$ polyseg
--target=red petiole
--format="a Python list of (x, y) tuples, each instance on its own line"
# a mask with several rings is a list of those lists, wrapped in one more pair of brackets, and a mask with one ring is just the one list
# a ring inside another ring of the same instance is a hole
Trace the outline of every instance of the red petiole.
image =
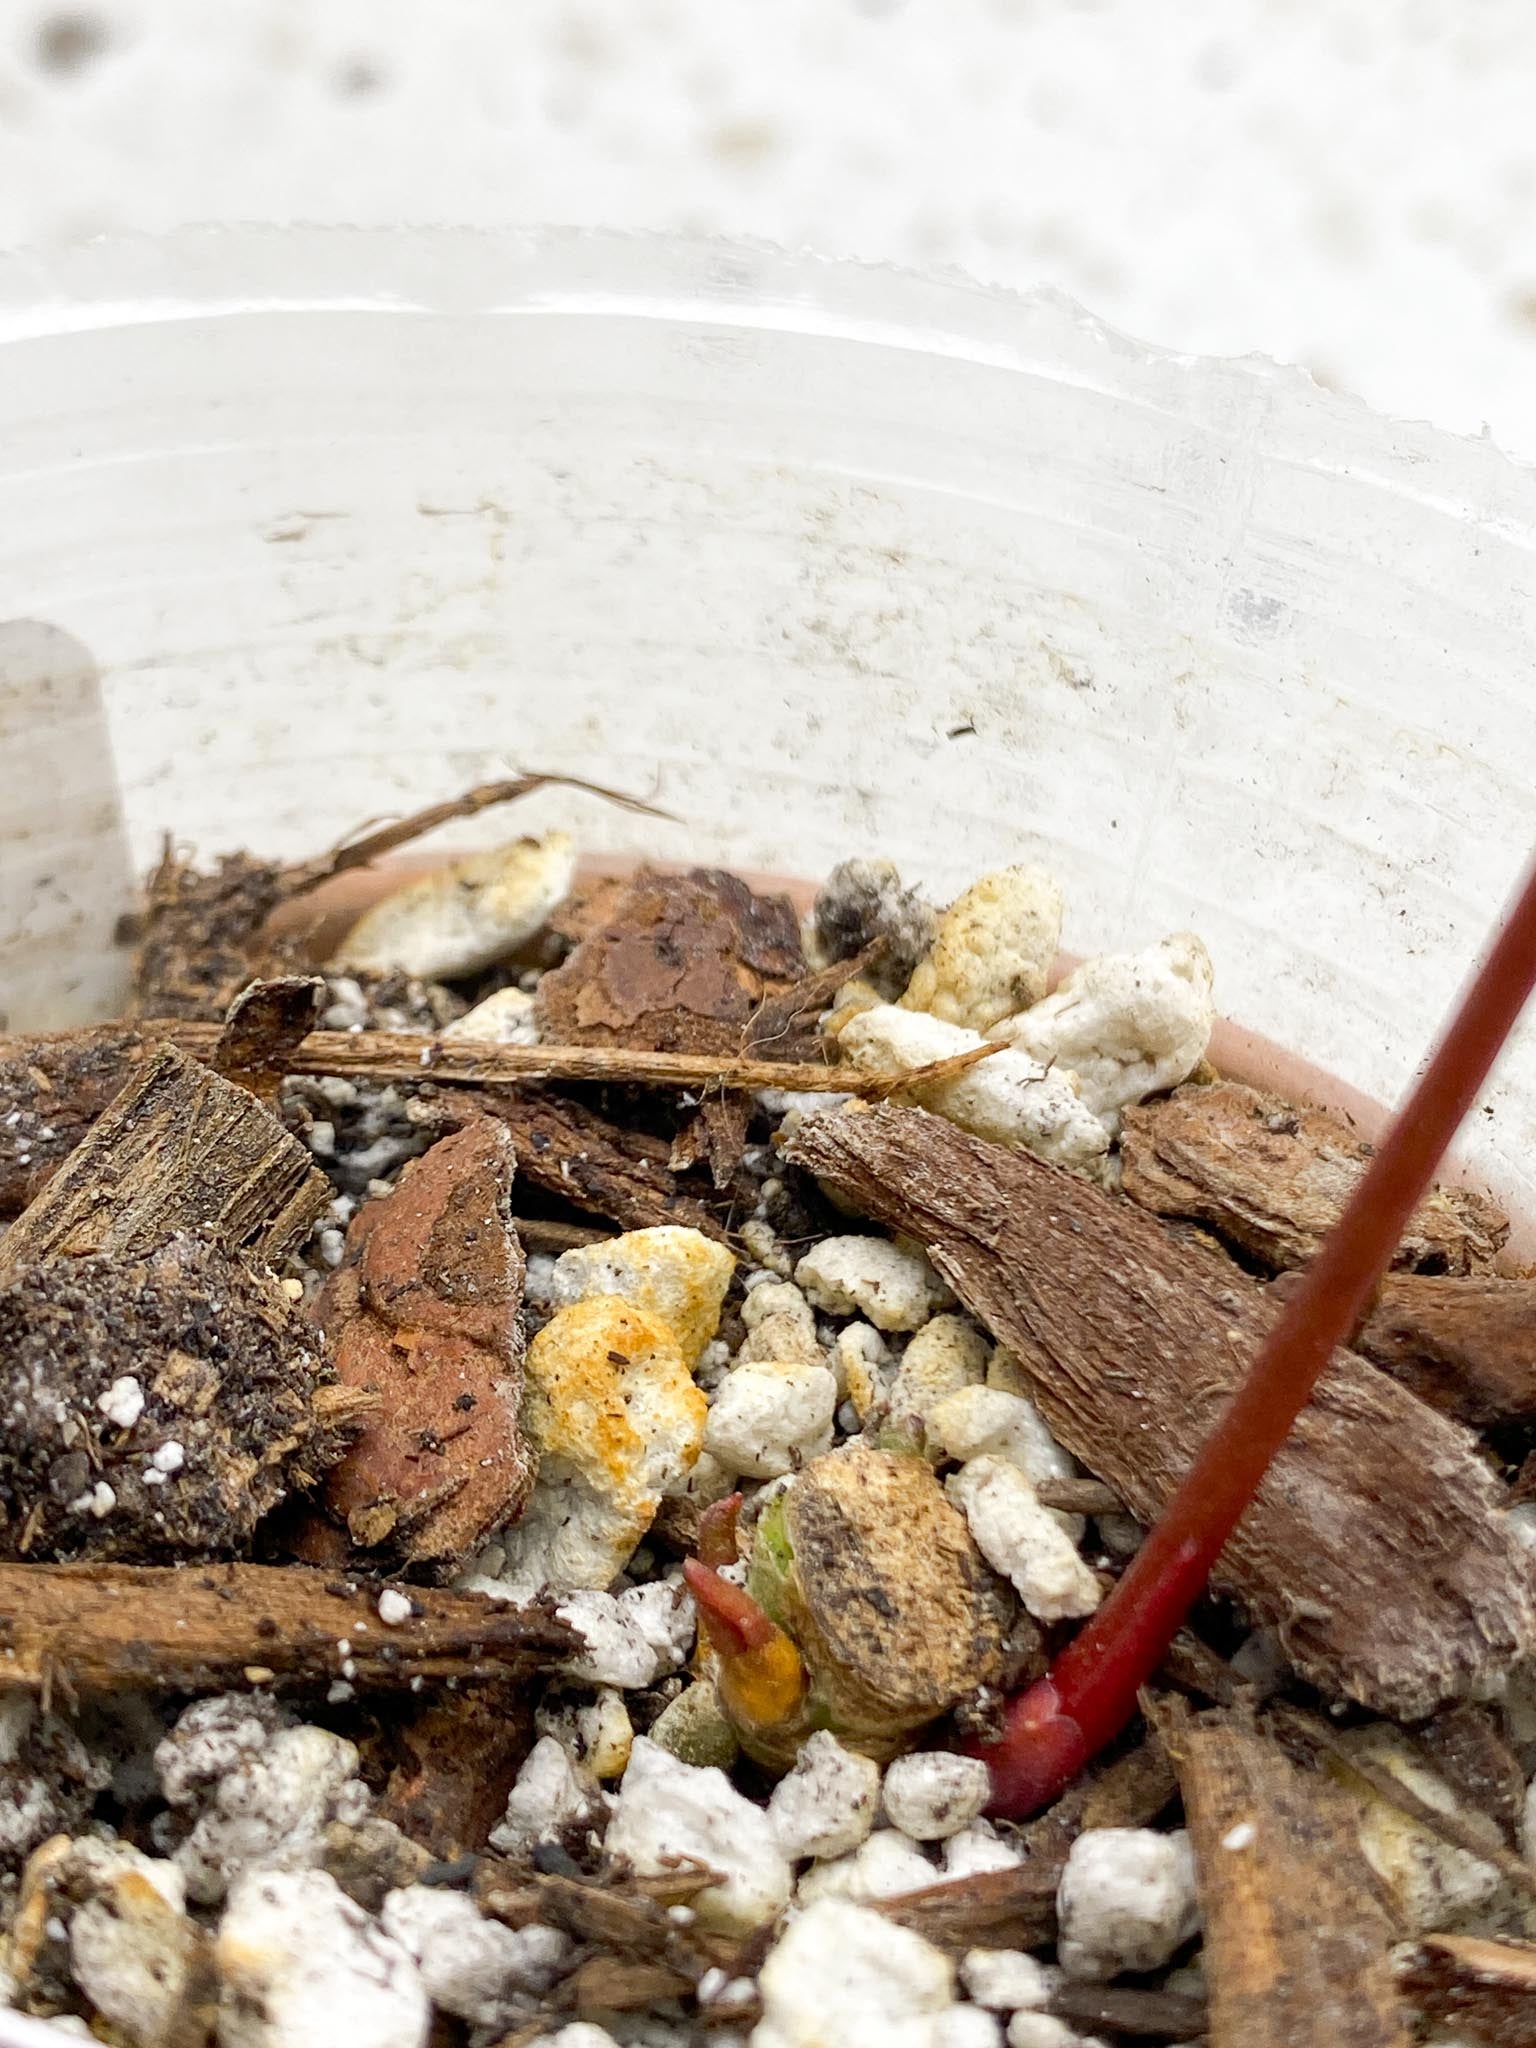
[(1020, 1818), (1050, 1803), (1134, 1715), (1140, 1689), (1156, 1669), (1335, 1349), (1350, 1339), (1447, 1147), (1481, 1087), (1536, 982), (1536, 872), (1532, 870), (1417, 1084), (1389, 1126), (1339, 1221), (1304, 1272), (1242, 1385), (1115, 1589), (1042, 1679), (1008, 1702), (1004, 1735), (969, 1748), (992, 1769), (995, 1815)]

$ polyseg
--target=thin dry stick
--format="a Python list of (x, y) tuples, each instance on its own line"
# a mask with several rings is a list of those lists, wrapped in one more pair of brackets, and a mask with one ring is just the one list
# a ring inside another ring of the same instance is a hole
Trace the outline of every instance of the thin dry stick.
[(533, 773), (490, 782), (345, 840), (325, 854), (284, 871), (283, 892), (289, 899), (313, 890), (339, 873), (368, 864), (449, 822), (473, 816), (484, 809), (513, 801), (547, 786), (580, 789), (628, 811), (677, 823), (675, 815), (631, 796), (574, 776), (552, 773)]
[[(690, 1090), (717, 1087), (745, 1090), (776, 1088), (796, 1092), (847, 1093), (876, 1099), (926, 1085), (930, 1077), (945, 1078), (956, 1068), (953, 1057), (900, 1075), (805, 1062), (776, 1062), (727, 1053), (680, 1053), (605, 1046), (515, 1046), (461, 1039), (444, 1041), (404, 1033), (316, 1031), (281, 1056), (286, 1073), (479, 1085), (555, 1082), (624, 1083)], [(177, 1020), (147, 1020), (136, 1027), (144, 1041), (168, 1041), (196, 1057), (207, 1059), (220, 1038), (221, 1025)], [(970, 1067), (1003, 1047), (988, 1043), (956, 1057)]]

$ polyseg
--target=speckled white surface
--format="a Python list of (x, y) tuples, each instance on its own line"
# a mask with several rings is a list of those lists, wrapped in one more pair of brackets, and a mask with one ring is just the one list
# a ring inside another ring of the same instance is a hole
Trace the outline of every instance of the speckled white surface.
[(1475, 432), (1486, 422), (1506, 449), (1536, 458), (1535, 8), (1524, 0), (946, 0), (437, 0), (95, 0), (62, 32), (66, 10), (45, 0), (0, 0), (0, 243), (53, 243), (113, 229), (160, 229), (191, 220), (511, 223), (541, 221), (754, 234), (790, 245), (919, 265), (956, 264), (992, 283), (1059, 285), (1117, 326), (1171, 348), (1222, 353), (1258, 350), (1307, 366), (1388, 411)]

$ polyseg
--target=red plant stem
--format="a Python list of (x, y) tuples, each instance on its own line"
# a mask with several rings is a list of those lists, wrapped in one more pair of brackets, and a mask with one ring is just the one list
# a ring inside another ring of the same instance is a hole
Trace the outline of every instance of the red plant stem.
[(1536, 982), (1536, 874), (1533, 868), (1423, 1073), (1384, 1136), (1337, 1224), (1307, 1267), (1240, 1387), (1117, 1586), (1044, 1677), (1008, 1703), (1005, 1733), (994, 1742), (970, 1746), (993, 1770), (993, 1814), (1019, 1818), (1051, 1802), (1135, 1713), (1138, 1691), (1156, 1669), (1335, 1349), (1351, 1337), (1450, 1141), (1480, 1089)]

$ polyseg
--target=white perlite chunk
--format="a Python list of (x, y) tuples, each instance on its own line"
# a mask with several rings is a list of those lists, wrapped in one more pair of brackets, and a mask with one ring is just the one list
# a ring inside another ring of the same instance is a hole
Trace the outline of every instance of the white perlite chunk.
[(758, 1478), (775, 1478), (800, 1469), (807, 1461), (831, 1449), (837, 1394), (835, 1375), (826, 1364), (791, 1361), (741, 1364), (723, 1376), (716, 1389), (703, 1432), (704, 1451), (729, 1473)]
[(329, 965), (334, 969), (384, 973), (397, 969), (426, 981), (472, 974), (492, 965), (534, 936), (568, 893), (576, 870), (574, 846), (568, 834), (554, 831), (541, 840), (522, 838), (499, 847), (467, 855), (389, 893), (364, 914), (346, 935)]
[(932, 2018), (929, 2027), (929, 2039), (933, 2048), (1003, 2048), (1004, 2036), (1000, 2021), (991, 2013), (973, 2005), (956, 2004)]
[(1135, 955), (1107, 954), (1088, 959), (1066, 977), (1057, 990), (1019, 1015), (997, 1025), (993, 1034), (1037, 1060), (1073, 1071), (1086, 1106), (1118, 1128), (1119, 1112), (1149, 1095), (1176, 1086), (1191, 1074), (1204, 1055), (1215, 1019), (1211, 960), (1200, 938), (1182, 931)]
[(672, 1866), (672, 1858), (691, 1857), (720, 1873), (721, 1881), (698, 1894), (692, 1902), (703, 1924), (731, 1932), (746, 1932), (774, 1918), (788, 1902), (792, 1882), (789, 1862), (776, 1841), (766, 1812), (734, 1788), (723, 1770), (687, 1765), (644, 1737), (636, 1739), (605, 1844), (609, 1856), (625, 1856), (639, 1875), (658, 1875)]
[(430, 2021), (429, 1998), (412, 1958), (322, 1871), (247, 1874), (233, 1889), (216, 1938), (215, 1958), (220, 1987), (218, 2030), (219, 2048), (313, 2048), (317, 2041), (341, 2041), (349, 2048), (424, 2048)]
[(537, 1485), (522, 1517), (485, 1551), (467, 1585), (497, 1597), (525, 1600), (548, 1588), (560, 1594), (576, 1588), (604, 1589), (621, 1572), (648, 1530), (665, 1493), (682, 1488), (701, 1448), (708, 1398), (695, 1384), (672, 1325), (621, 1296), (599, 1294), (561, 1306), (533, 1339), (527, 1354), (523, 1428), (540, 1455)]
[(1199, 1926), (1193, 1858), (1185, 1832), (1167, 1834), (1139, 1828), (1102, 1828), (1084, 1831), (1072, 1845), (1058, 1890), (1059, 1958), (1068, 1975), (1104, 1981), (1125, 1972), (1146, 1972), (1162, 1967)]
[(991, 1777), (985, 1762), (946, 1752), (920, 1752), (899, 1757), (887, 1767), (883, 1788), (883, 1804), (889, 1820), (904, 1834), (918, 1841), (940, 1840), (960, 1832), (979, 1816), (991, 1793)]
[(1022, 1951), (975, 1948), (968, 1951), (960, 1966), (960, 1979), (967, 1993), (977, 2004), (999, 2011), (1040, 2008), (1046, 2004), (1052, 1990), (1052, 1974), (1038, 1960)]
[(109, 1423), (122, 1430), (131, 1430), (142, 1414), (146, 1402), (141, 1382), (135, 1376), (123, 1376), (114, 1380), (106, 1391), (97, 1397), (97, 1407)]
[(494, 1044), (532, 1046), (539, 1041), (534, 994), (516, 987), (507, 987), (494, 992), (456, 1019), (447, 1024), (438, 1035), (445, 1041), (475, 1041)]
[(718, 1328), (721, 1310), (735, 1267), (734, 1255), (722, 1245), (687, 1226), (659, 1226), (630, 1231), (609, 1240), (565, 1251), (555, 1262), (550, 1296), (557, 1307), (600, 1296), (621, 1296), (669, 1327), (690, 1369), (695, 1366)]
[(764, 2015), (751, 2035), (751, 2048), (853, 2048), (853, 2044), (890, 2044), (890, 2048), (936, 2048), (939, 2038), (925, 2021), (949, 2009), (954, 1999), (954, 1968), (941, 1951), (916, 1934), (849, 1900), (823, 1898), (799, 1912), (770, 1952), (758, 1977)]
[[(922, 1107), (984, 1140), (1028, 1151), (1055, 1164), (1094, 1174), (1101, 1172), (1111, 1137), (1104, 1124), (1082, 1101), (1070, 1070), (1050, 1069), (1010, 1046), (949, 1078), (915, 1085), (910, 1096)], [(836, 1042), (840, 1055), (857, 1068), (885, 1073), (893, 1068), (907, 1072), (979, 1047), (986, 1041), (978, 1034), (923, 1014), (886, 1005), (865, 1010), (846, 1023)]]
[(410, 1619), (413, 1611), (411, 1600), (408, 1596), (394, 1588), (386, 1588), (380, 1593), (377, 1603), (377, 1611), (381, 1622), (388, 1627), (400, 1626)]
[(987, 1339), (969, 1318), (960, 1314), (936, 1314), (910, 1341), (891, 1384), (889, 1406), (892, 1418), (913, 1417), (925, 1423), (933, 1408), (949, 1396), (979, 1383), (985, 1371), (990, 1348)]
[(1009, 2023), (1007, 2034), (1008, 2048), (1106, 2048), (1096, 2037), (1081, 2036), (1065, 2022), (1051, 2015), (1026, 2010), (1015, 2013)]
[[(1069, 1454), (1057, 1443), (1032, 1399), (993, 1387), (971, 1384), (946, 1395), (923, 1412), (928, 1447), (965, 1464), (981, 1456), (994, 1456), (1018, 1467), (1036, 1488), (1050, 1481), (1074, 1476), (1075, 1466)], [(1075, 1545), (1083, 1539), (1085, 1519), (1051, 1510)]]
[(880, 1771), (874, 1761), (845, 1749), (829, 1731), (819, 1730), (803, 1745), (790, 1772), (775, 1787), (768, 1803), (768, 1816), (780, 1848), (792, 1861), (809, 1856), (828, 1858), (841, 1856), (858, 1848), (871, 1834), (880, 1798)]
[(967, 888), (942, 915), (933, 947), (917, 967), (901, 1000), (903, 1008), (927, 1013), (950, 1024), (980, 1032), (1038, 1002), (1044, 994), (1060, 939), (1063, 905), (1061, 891), (1052, 877), (1040, 868), (1020, 864), (986, 874)]
[(491, 2026), (510, 2018), (510, 2003), (518, 1993), (542, 1993), (575, 1946), (571, 1939), (552, 1928), (535, 1925), (517, 1931), (484, 1917), (467, 1894), (436, 1886), (411, 1885), (388, 1893), (379, 1915), (385, 1933), (399, 1943), (419, 1968), (425, 1989), (436, 2006), (476, 2025)]
[(599, 1685), (594, 1698), (557, 1699), (549, 1695), (535, 1712), (535, 1726), (539, 1734), (553, 1736), (576, 1762), (601, 1780), (619, 1777), (627, 1765), (635, 1732), (621, 1691)]
[(262, 1751), (279, 1728), (293, 1725), (293, 1717), (267, 1694), (220, 1694), (193, 1703), (182, 1712), (171, 1731), (156, 1745), (154, 1764), (164, 1798), (173, 1807), (197, 1803), (240, 1764)]
[(566, 1749), (551, 1735), (537, 1741), (522, 1766), (508, 1798), (504, 1818), (488, 1836), (492, 1847), (511, 1857), (526, 1857), (539, 1843), (555, 1840), (571, 1829), (590, 1827), (604, 1812), (603, 1797), (591, 1775), (577, 1765)]
[(794, 1283), (770, 1278), (750, 1288), (742, 1304), (741, 1319), (748, 1332), (735, 1358), (738, 1364), (793, 1361), (813, 1365), (822, 1363), (822, 1351), (817, 1338), (815, 1317), (803, 1291)]
[(570, 2023), (542, 2038), (538, 2048), (620, 2048), (614, 2036), (601, 2026), (591, 2022), (578, 2021)]
[(166, 2039), (191, 1991), (196, 1935), (185, 1913), (185, 1889), (179, 1870), (168, 1861), (146, 1856), (128, 1845), (87, 1837), (66, 1845), (52, 1873), (60, 1891), (78, 1901), (68, 1919), (70, 1968), (77, 1984), (100, 2013), (134, 2042), (157, 2043)]
[(557, 1613), (582, 1636), (587, 1648), (559, 1667), (566, 1675), (588, 1683), (630, 1689), (647, 1686), (681, 1666), (693, 1645), (697, 1624), (693, 1598), (681, 1580), (656, 1580), (615, 1595), (589, 1590), (574, 1591), (558, 1604)]
[(855, 1852), (817, 1865), (801, 1877), (797, 1894), (803, 1903), (829, 1897), (863, 1901), (892, 1897), (936, 1883), (938, 1873), (916, 1845), (897, 1829), (883, 1829), (872, 1833)]
[(175, 1855), (191, 1897), (200, 1903), (214, 1903), (246, 1871), (301, 1870), (320, 1861), (324, 1829), (334, 1819), (357, 1825), (369, 1811), (370, 1793), (357, 1777), (358, 1753), (352, 1743), (316, 1726), (301, 1726), (277, 1730), (257, 1753), (247, 1756), (219, 1781), (210, 1802)]
[(813, 1305), (832, 1315), (861, 1315), (881, 1331), (916, 1331), (954, 1297), (921, 1252), (877, 1237), (857, 1235), (827, 1238), (802, 1257), (795, 1270), (796, 1282)]
[(951, 1878), (969, 1877), (988, 1871), (1016, 1868), (1025, 1860), (1022, 1854), (999, 1834), (990, 1822), (981, 1817), (943, 1843), (944, 1875)]
[(1100, 1586), (1056, 1514), (1042, 1506), (1026, 1473), (1002, 1457), (984, 1456), (974, 1459), (946, 1480), (946, 1494), (965, 1516), (975, 1542), (993, 1568), (1011, 1580), (1030, 1616), (1048, 1622), (1092, 1614), (1100, 1603)]

